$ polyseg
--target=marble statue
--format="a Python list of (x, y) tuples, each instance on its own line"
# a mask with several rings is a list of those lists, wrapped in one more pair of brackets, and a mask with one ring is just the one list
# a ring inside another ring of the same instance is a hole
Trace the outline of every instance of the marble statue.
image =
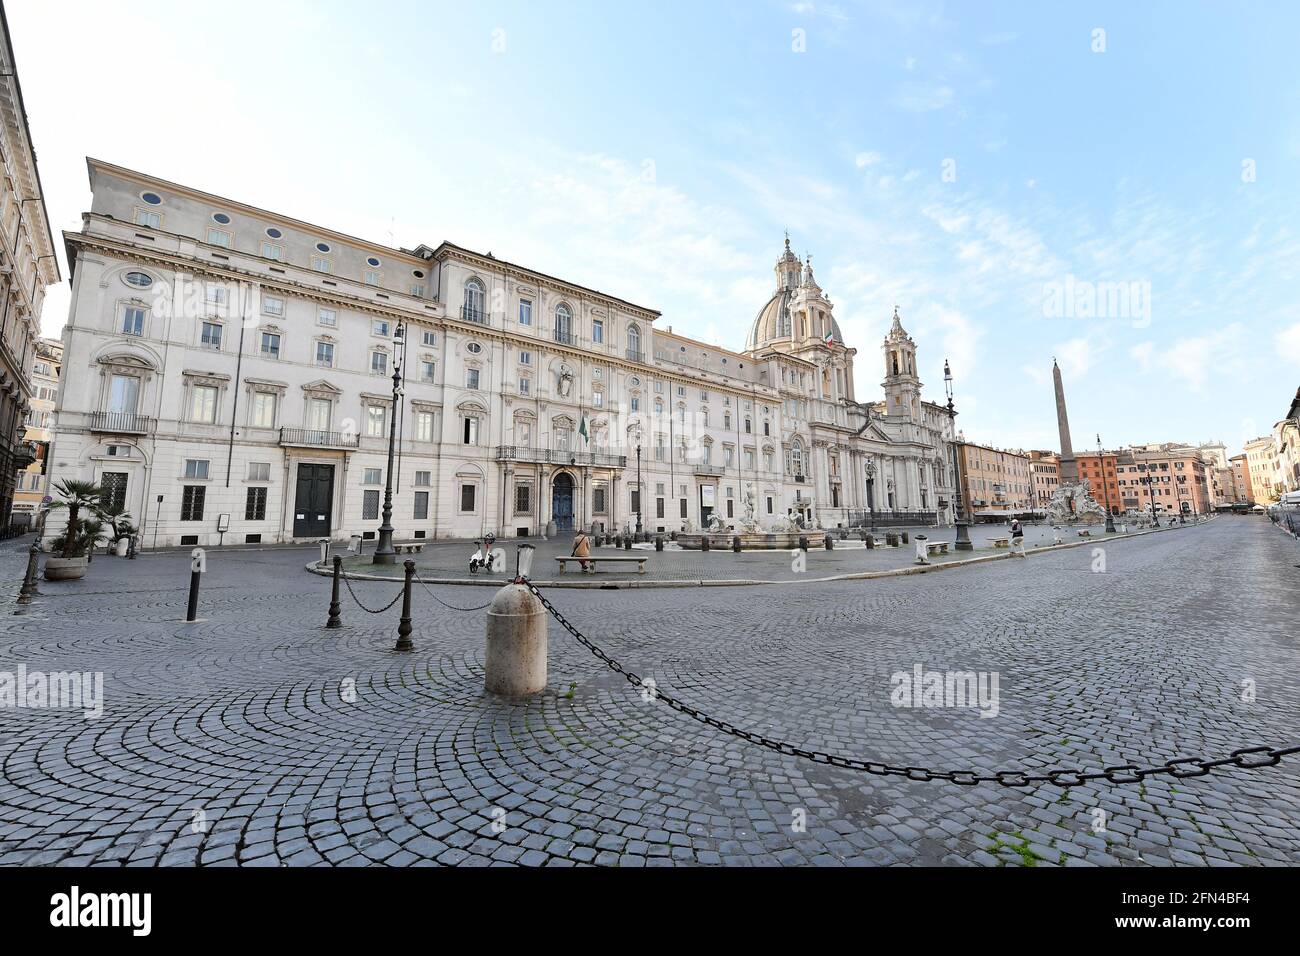
[(573, 372), (566, 366), (561, 366), (559, 373), (558, 390), (560, 397), (564, 398), (568, 398), (572, 390), (573, 380)]
[(710, 513), (708, 521), (708, 531), (712, 533), (719, 533), (725, 530), (721, 517), (716, 511)]

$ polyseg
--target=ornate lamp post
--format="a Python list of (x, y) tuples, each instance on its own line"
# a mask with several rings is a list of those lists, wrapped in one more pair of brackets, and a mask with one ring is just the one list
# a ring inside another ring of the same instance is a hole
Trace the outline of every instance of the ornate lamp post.
[[(398, 404), (403, 394), (402, 383), (402, 362), (395, 347), (394, 352), (394, 369), (392, 377), (392, 405), (390, 409), (387, 469), (381, 524), (378, 531), (378, 539), (372, 562), (376, 565), (394, 565), (397, 560), (397, 552), (393, 545), (393, 527), (391, 523), (393, 496), (393, 478)], [(402, 346), (402, 354), (405, 352), (404, 326), (399, 324), (395, 330), (394, 337)]]
[(1116, 530), (1113, 518), (1112, 511), (1109, 501), (1109, 491), (1104, 464), (1104, 456), (1103, 449), (1099, 433), (1098, 432), (1097, 438), (1099, 457), (1099, 469), (1101, 473), (1103, 488), (1106, 516), (1105, 531), (1113, 534)]
[(952, 438), (951, 445), (954, 474), (954, 489), (953, 498), (954, 520), (956, 532), (955, 550), (973, 550), (973, 545), (970, 540), (968, 524), (964, 520), (960, 470), (956, 438), (955, 418), (956, 414), (953, 396), (953, 378), (948, 360), (945, 358), (944, 378), (948, 409), (952, 423)]
[(637, 443), (636, 453), (637, 471), (637, 488), (638, 500), (636, 514), (635, 538), (639, 542), (643, 540), (643, 531), (642, 514), (645, 496), (642, 481), (641, 467), (642, 447), (642, 431), (638, 428), (636, 433)]

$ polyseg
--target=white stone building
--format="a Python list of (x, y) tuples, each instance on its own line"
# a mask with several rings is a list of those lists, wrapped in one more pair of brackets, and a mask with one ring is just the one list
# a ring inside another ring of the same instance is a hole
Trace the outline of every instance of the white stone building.
[[(752, 487), (760, 523), (794, 510), (829, 527), (860, 522), (873, 509), (878, 523), (917, 520), (951, 522), (951, 417), (946, 408), (921, 400), (914, 343), (896, 318), (884, 346), (884, 400), (854, 405), (853, 358), (811, 269), (786, 249), (776, 263), (776, 291), (757, 316), (744, 351), (721, 350), (658, 327), (658, 311), (454, 245), (396, 250), (91, 159), (92, 206), (79, 233), (65, 233), (73, 287), (52, 463), (53, 476), (94, 478), (128, 505), (147, 547), (374, 536), (382, 507), (390, 426), (398, 432), (393, 521), (397, 539), (530, 535), (577, 526), (619, 530), (638, 525), (650, 533), (741, 518), (745, 491)], [(403, 386), (393, 422), (393, 372), (400, 362)]]

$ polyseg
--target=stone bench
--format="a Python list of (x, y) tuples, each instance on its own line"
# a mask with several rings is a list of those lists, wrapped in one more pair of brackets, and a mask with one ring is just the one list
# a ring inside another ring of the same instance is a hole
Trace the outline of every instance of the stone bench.
[(993, 548), (1010, 548), (1010, 536), (1004, 537), (993, 537), (986, 539)]
[(393, 546), (397, 553), (402, 554), (412, 554), (421, 553), (425, 542), (421, 541), (410, 541), (408, 542), (394, 542)]
[(586, 562), (589, 566), (589, 570), (594, 572), (599, 564), (619, 564), (636, 563), (638, 572), (644, 574), (647, 557), (641, 556), (598, 556), (593, 555), (583, 558), (572, 556), (558, 556), (553, 559), (559, 564), (560, 574), (566, 573), (568, 563), (579, 562)]
[(925, 547), (927, 555), (944, 554), (949, 554), (949, 542), (945, 541), (934, 541), (930, 542), (925, 542)]

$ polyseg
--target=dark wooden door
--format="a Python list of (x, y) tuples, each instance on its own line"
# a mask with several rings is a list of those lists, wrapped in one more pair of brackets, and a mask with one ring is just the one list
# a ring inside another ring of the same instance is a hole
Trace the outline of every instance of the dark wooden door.
[(302, 463), (298, 467), (293, 532), (294, 537), (300, 538), (311, 537), (320, 538), (329, 536), (331, 524), (331, 512), (334, 472), (334, 465)]

